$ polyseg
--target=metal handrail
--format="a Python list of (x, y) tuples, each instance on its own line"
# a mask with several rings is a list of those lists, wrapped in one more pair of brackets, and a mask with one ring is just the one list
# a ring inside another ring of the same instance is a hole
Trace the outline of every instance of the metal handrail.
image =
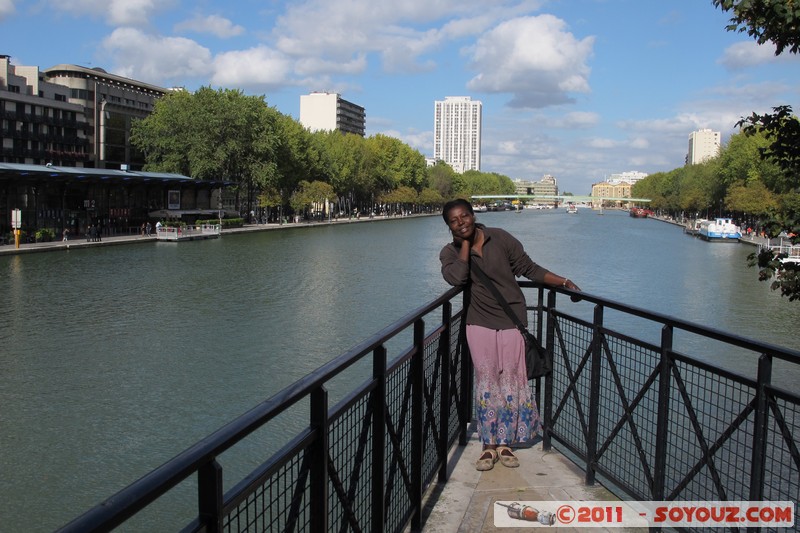
[[(236, 527), (239, 514), (253, 515), (266, 524), (260, 529), (329, 530), (335, 521), (343, 529), (386, 531), (420, 530), (423, 493), (430, 484), (447, 482), (447, 454), (457, 444), (466, 444), (466, 429), (472, 413), (471, 370), (463, 335), (463, 310), (454, 313), (453, 304), (462, 292), (452, 288), (437, 299), (413, 311), (260, 404), (63, 527), (61, 531), (108, 531), (127, 521), (194, 473), (198, 478), (197, 517), (184, 531), (251, 530), (249, 525)], [(585, 482), (592, 485), (600, 475), (604, 485), (619, 493), (641, 500), (682, 499), (797, 499), (798, 481), (784, 474), (800, 471), (797, 436), (800, 423), (800, 397), (772, 384), (772, 360), (779, 359), (794, 365), (800, 363), (800, 352), (757, 341), (585, 293), (546, 287), (528, 281), (519, 284), (537, 296), (528, 298), (534, 330), (554, 359), (554, 372), (533, 385), (543, 413), (545, 450), (555, 443), (585, 469)], [(239, 483), (223, 495), (221, 454), (304, 399), (309, 401), (309, 424)], [(683, 330), (723, 344), (750, 350), (759, 357), (757, 378), (741, 376), (673, 350), (674, 330)], [(373, 374), (334, 406), (329, 406), (326, 384), (349, 368), (371, 356)], [(610, 309), (662, 325), (661, 339), (655, 344), (614, 330), (604, 313)], [(277, 480), (291, 486), (291, 493), (274, 508), (261, 507), (251, 498)], [(413, 333), (412, 346), (388, 362), (386, 343), (405, 331)], [(580, 298), (580, 306), (593, 306), (590, 320), (567, 314), (555, 299)], [(735, 438), (737, 450), (747, 449), (746, 472), (728, 456), (727, 445)], [(359, 450), (361, 460), (345, 465), (337, 447)], [(441, 310), (442, 319), (426, 333), (425, 317)], [(706, 397), (711, 393), (702, 380), (713, 382), (713, 403)], [(721, 418), (710, 425), (704, 418), (718, 412)], [(339, 443), (332, 435), (336, 430), (346, 433)], [(682, 457), (669, 456), (678, 447)]]

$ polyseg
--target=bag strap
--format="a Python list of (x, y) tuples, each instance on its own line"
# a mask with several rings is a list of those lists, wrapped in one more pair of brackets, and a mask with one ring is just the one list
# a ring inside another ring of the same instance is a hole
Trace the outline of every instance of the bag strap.
[(470, 261), (471, 268), (475, 270), (476, 273), (481, 280), (483, 284), (487, 286), (506, 313), (520, 332), (524, 335), (527, 331), (524, 325), (519, 318), (513, 311), (508, 303), (494, 284), (480, 267), (475, 262)]

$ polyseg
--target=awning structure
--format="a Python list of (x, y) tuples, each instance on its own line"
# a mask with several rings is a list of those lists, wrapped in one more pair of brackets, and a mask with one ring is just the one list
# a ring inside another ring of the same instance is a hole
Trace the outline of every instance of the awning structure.
[(194, 187), (223, 187), (232, 184), (223, 180), (197, 180), (191, 177), (178, 174), (158, 172), (150, 172), (115, 169), (107, 169), (7, 163), (0, 162), (0, 180), (51, 182), (88, 183), (144, 184), (153, 183), (167, 184), (173, 186), (190, 185)]
[(185, 215), (206, 215), (212, 218), (215, 218), (219, 216), (219, 211), (217, 210), (198, 209), (178, 210), (161, 209), (148, 212), (148, 216), (152, 218), (181, 218)]

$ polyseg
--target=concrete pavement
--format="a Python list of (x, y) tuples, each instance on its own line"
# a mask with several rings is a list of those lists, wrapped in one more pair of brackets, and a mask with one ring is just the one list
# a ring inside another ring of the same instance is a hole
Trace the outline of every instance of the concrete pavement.
[[(583, 471), (566, 457), (554, 449), (545, 453), (540, 442), (527, 449), (513, 450), (520, 461), (520, 467), (515, 469), (503, 467), (498, 461), (492, 470), (481, 472), (475, 470), (474, 463), (480, 454), (481, 446), (476, 434), (472, 433), (466, 447), (458, 447), (450, 461), (451, 474), (447, 484), (437, 493), (430, 495), (424, 514), (426, 517), (423, 528), (424, 533), (477, 533), (506, 532), (524, 528), (545, 527), (538, 524), (520, 522), (520, 528), (495, 527), (494, 503), (498, 501), (532, 502), (559, 501), (614, 501), (619, 499), (598, 483), (588, 487), (584, 482)], [(577, 531), (578, 528), (559, 527), (559, 531)], [(591, 531), (612, 531), (606, 528), (592, 528)], [(647, 531), (629, 527), (628, 531)], [(543, 510), (555, 512), (556, 508)]]

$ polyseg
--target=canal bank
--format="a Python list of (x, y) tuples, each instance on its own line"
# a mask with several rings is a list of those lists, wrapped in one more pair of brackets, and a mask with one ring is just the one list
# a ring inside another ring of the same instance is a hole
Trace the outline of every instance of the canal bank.
[[(46, 242), (30, 243), (21, 243), (18, 249), (14, 243), (0, 246), (0, 256), (57, 251), (71, 251), (90, 248), (135, 244), (141, 244), (157, 242), (155, 234), (149, 236), (135, 235), (126, 235), (104, 236), (100, 241), (90, 241), (81, 237), (76, 237), (66, 241), (59, 240)], [(439, 216), (439, 213), (411, 215), (402, 217), (369, 217), (350, 219), (333, 219), (328, 221), (275, 224), (251, 224), (233, 228), (222, 229), (222, 236), (256, 232), (290, 229), (314, 228), (362, 223), (382, 222), (420, 217)]]

